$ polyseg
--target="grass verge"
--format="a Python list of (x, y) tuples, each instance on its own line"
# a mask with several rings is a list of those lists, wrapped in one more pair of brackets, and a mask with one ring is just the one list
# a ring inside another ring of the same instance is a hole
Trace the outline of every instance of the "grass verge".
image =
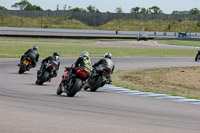
[(113, 85), (122, 87), (135, 90), (149, 92), (159, 93), (163, 94), (167, 94), (177, 96), (181, 96), (189, 98), (200, 99), (200, 81), (199, 83), (200, 75), (200, 67), (173, 67), (171, 68), (158, 68), (138, 69), (123, 71), (119, 71), (115, 72), (112, 76), (113, 80)]
[(163, 44), (177, 45), (184, 46), (189, 46), (200, 47), (200, 41), (189, 41), (175, 40), (156, 40), (158, 43)]
[[(85, 50), (89, 52), (91, 57), (102, 57), (106, 51), (112, 53), (113, 57), (192, 57), (196, 54), (196, 50), (186, 49), (171, 49), (151, 48), (144, 48), (124, 47), (115, 47), (103, 46), (105, 47), (99, 46), (86, 46), (68, 45), (47, 44), (35, 44), (35, 45), (39, 46), (39, 49), (40, 57), (45, 57), (51, 55), (55, 51), (59, 52), (62, 58), (63, 57), (78, 57), (82, 51), (86, 51)], [(33, 47), (34, 44), (26, 43), (16, 42), (0, 42), (0, 57), (3, 58), (19, 58), (25, 52), (29, 49)]]
[(0, 37), (0, 41), (16, 41), (20, 42), (18, 41), (29, 42), (50, 42), (65, 43), (95, 43), (99, 40), (85, 39), (51, 39), (37, 38), (38, 39), (32, 38), (26, 38), (18, 37), (20, 38), (12, 37)]

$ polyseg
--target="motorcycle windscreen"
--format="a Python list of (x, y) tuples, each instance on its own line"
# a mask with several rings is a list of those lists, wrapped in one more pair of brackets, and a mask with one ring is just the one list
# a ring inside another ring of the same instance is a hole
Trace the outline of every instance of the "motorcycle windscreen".
[(112, 70), (114, 65), (112, 61), (113, 60), (107, 59), (106, 60), (108, 64), (107, 69), (108, 67), (111, 71)]
[(51, 64), (57, 69), (55, 70), (58, 70), (58, 62), (54, 61), (53, 60)]

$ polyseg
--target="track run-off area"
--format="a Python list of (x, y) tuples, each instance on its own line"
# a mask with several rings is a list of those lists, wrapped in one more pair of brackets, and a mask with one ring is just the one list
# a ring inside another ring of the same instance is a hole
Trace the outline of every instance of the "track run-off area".
[[(15, 58), (0, 58), (0, 133), (67, 133), (109, 133), (131, 133), (135, 132), (142, 133), (170, 133), (199, 133), (200, 129), (200, 105), (187, 102), (179, 102), (172, 100), (149, 97), (138, 95), (131, 95), (127, 93), (120, 93), (106, 86), (100, 89), (96, 92), (92, 92), (83, 90), (79, 92), (73, 97), (67, 97), (64, 93), (60, 96), (56, 96), (56, 90), (63, 74), (65, 66), (71, 66), (76, 60), (76, 58), (61, 58), (61, 65), (56, 78), (53, 78), (51, 82), (47, 82), (40, 86), (35, 84), (36, 78), (36, 73), (39, 68), (42, 59), (40, 59), (36, 67), (23, 74), (18, 74), (18, 67), (19, 59)], [(113, 57), (112, 59), (116, 67), (114, 71), (141, 68), (166, 67), (196, 66), (200, 66), (199, 62), (195, 62), (194, 58), (188, 57)], [(125, 47), (147, 47), (185, 49), (199, 49), (195, 47), (185, 47), (163, 44), (159, 44), (153, 41), (147, 42), (143, 42), (101, 41), (94, 44), (84, 44), (87, 45), (108, 46)], [(91, 58), (92, 64), (101, 58)], [(36, 42), (28, 42), (32, 44)], [(64, 45), (68, 45), (68, 43), (64, 43)]]

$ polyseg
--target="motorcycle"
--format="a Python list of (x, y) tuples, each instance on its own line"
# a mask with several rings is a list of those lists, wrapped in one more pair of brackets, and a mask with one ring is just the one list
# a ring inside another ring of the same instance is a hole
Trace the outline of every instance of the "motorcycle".
[(200, 49), (196, 55), (195, 60), (196, 61), (198, 62), (200, 59)]
[(18, 66), (19, 66), (19, 70), (18, 73), (21, 74), (25, 72), (25, 71), (29, 71), (32, 67), (32, 62), (31, 64), (32, 61), (30, 57), (25, 56), (22, 61)]
[(84, 89), (87, 90), (89, 87), (90, 89), (90, 91), (95, 92), (99, 87), (103, 87), (106, 84), (110, 84), (112, 82), (111, 77), (111, 69), (109, 68), (104, 68), (101, 66), (97, 67), (95, 67), (92, 72), (90, 77), (87, 81), (87, 84)]
[(62, 77), (61, 83), (60, 83), (58, 88), (57, 91), (57, 95), (61, 95), (64, 91), (67, 95), (67, 96), (71, 97), (75, 96), (75, 94), (79, 91), (81, 91), (82, 87), (83, 87), (88, 76), (88, 71), (87, 71), (84, 69), (79, 69), (75, 72), (77, 73), (72, 73), (72, 74), (68, 82), (64, 80), (67, 76), (70, 68), (66, 67), (64, 73)]
[(57, 69), (58, 63), (54, 61), (51, 63), (45, 63), (44, 66), (43, 71), (41, 73), (37, 73), (37, 77), (36, 84), (41, 85), (45, 82), (52, 80), (50, 79), (57, 76), (55, 75), (54, 74), (54, 73), (58, 68)]

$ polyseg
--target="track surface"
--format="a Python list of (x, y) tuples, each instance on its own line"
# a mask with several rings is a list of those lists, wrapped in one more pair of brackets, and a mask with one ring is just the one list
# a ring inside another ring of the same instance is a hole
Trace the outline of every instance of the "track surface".
[[(65, 66), (69, 66), (77, 59), (73, 58), (61, 59), (61, 65), (58, 77), (53, 79), (51, 83), (46, 83), (42, 86), (35, 85), (36, 75), (36, 70), (39, 68), (40, 64), (29, 72), (21, 75), (17, 73), (18, 69), (17, 65), (20, 59), (0, 59), (0, 132), (3, 133), (56, 133), (54, 132), (61, 133), (104, 133), (109, 132), (114, 133), (120, 133), (124, 132), (129, 133), (135, 132), (144, 133), (167, 133), (171, 132), (176, 133), (199, 133), (200, 129), (200, 106), (186, 103), (182, 103), (146, 97), (126, 95), (100, 89), (94, 93), (87, 91), (78, 92), (76, 96), (71, 99), (64, 94), (58, 97), (55, 93)], [(147, 58), (140, 57), (136, 58), (112, 58), (116, 66), (116, 70), (136, 68), (176, 66), (199, 66), (199, 62), (194, 62), (194, 58), (161, 58), (157, 57), (153, 58)], [(96, 61), (100, 58), (92, 58), (92, 62)]]

